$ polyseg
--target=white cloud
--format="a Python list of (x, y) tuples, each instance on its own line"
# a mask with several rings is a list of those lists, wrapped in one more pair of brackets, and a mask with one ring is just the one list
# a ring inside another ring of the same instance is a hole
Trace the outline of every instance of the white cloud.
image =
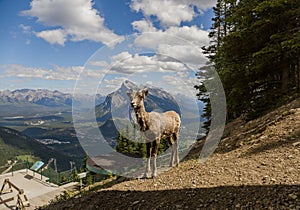
[(31, 32), (31, 27), (29, 26), (23, 25), (25, 24), (20, 24), (19, 27), (20, 28), (22, 29), (24, 34), (30, 34)]
[(201, 47), (209, 44), (208, 31), (203, 30), (195, 26), (191, 26), (177, 27), (173, 26), (165, 30), (157, 30), (154, 32), (145, 32), (140, 35), (135, 39), (134, 44), (140, 47), (143, 47), (155, 50), (158, 54), (162, 54), (178, 60), (181, 62), (191, 66), (191, 68), (197, 68), (200, 66), (206, 64), (207, 58), (203, 55)]
[[(31, 36), (32, 35), (32, 31), (31, 26), (23, 25), (25, 24), (21, 24), (20, 23), (19, 28), (22, 29), (22, 32), (27, 35)], [(30, 45), (31, 41), (30, 39), (26, 39), (25, 43), (26, 45)]]
[(106, 88), (111, 89), (109, 90), (114, 89), (115, 89), (119, 88), (122, 83), (128, 79), (129, 78), (123, 77), (116, 77), (113, 79), (109, 79), (111, 80), (105, 79), (103, 80), (103, 84), (105, 87)]
[(31, 8), (32, 9), (24, 11), (20, 14), (27, 16), (36, 17), (38, 22), (42, 23), (46, 26), (57, 27), (56, 29), (42, 31), (35, 33), (52, 44), (54, 43), (63, 45), (67, 39), (75, 42), (76, 41), (89, 40), (103, 43), (108, 46), (111, 47), (123, 39), (123, 38), (104, 26), (104, 19), (93, 6), (93, 1), (89, 0), (32, 0), (30, 4)]
[(122, 84), (125, 80), (128, 80), (128, 78), (124, 77), (115, 77), (113, 78), (107, 79), (105, 78), (103, 79), (98, 87), (97, 92), (98, 94), (105, 95), (109, 94), (119, 89)]
[(53, 30), (47, 30), (39, 32), (36, 32), (35, 35), (40, 38), (44, 38), (43, 39), (51, 44), (58, 44), (64, 46), (65, 40), (66, 42), (67, 35), (64, 30), (60, 29), (57, 29)]
[[(75, 66), (66, 68), (64, 67), (55, 66), (54, 65), (52, 69), (29, 67), (17, 64), (12, 64), (8, 65), (4, 65), (0, 66), (0, 70), (2, 70), (2, 72), (0, 78), (16, 77), (17, 78), (35, 78), (47, 80), (77, 80), (78, 75), (82, 71), (84, 67), (80, 66)], [(89, 75), (87, 72), (86, 76), (92, 77), (96, 75)]]
[(121, 53), (116, 55), (111, 58), (112, 62), (111, 67), (112, 72), (111, 73), (123, 74), (127, 74), (147, 72), (172, 72), (183, 71), (187, 69), (187, 68), (184, 64), (173, 59), (169, 59), (163, 56), (157, 55), (150, 56), (134, 54), (134, 56), (127, 52), (123, 52)]
[(160, 21), (161, 25), (166, 27), (171, 26), (179, 26), (182, 21), (187, 22), (192, 21), (194, 17), (198, 15), (207, 9), (212, 7), (216, 4), (216, 0), (172, 0), (174, 1), (168, 0), (132, 0), (130, 7), (137, 12), (141, 11), (145, 17), (149, 17), (153, 15)]
[(196, 26), (184, 26), (182, 27), (171, 27), (166, 30), (157, 30), (153, 32), (147, 33), (143, 33), (139, 36), (136, 38), (135, 43), (136, 45), (145, 47), (153, 49), (157, 49), (159, 45), (163, 44), (174, 45), (185, 45), (194, 44), (192, 45), (203, 47), (201, 46), (206, 45), (209, 43), (208, 32), (199, 28)]
[(144, 19), (143, 20), (135, 21), (131, 23), (132, 26), (134, 30), (136, 30), (140, 32), (155, 32), (156, 30), (156, 29), (153, 25), (151, 21)]
[(123, 60), (133, 57), (132, 56), (128, 51), (123, 51), (125, 52), (122, 52), (118, 54), (111, 57), (111, 61), (112, 63), (119, 62), (123, 62)]
[(87, 64), (89, 65), (99, 67), (105, 67), (109, 65), (106, 61), (91, 61)]
[(194, 85), (198, 84), (199, 82), (197, 78), (185, 77), (180, 77), (177, 72), (177, 75), (166, 75), (162, 76), (162, 79), (163, 83), (159, 85), (163, 85), (166, 87), (171, 87), (171, 90), (176, 93), (186, 93), (186, 96), (194, 96), (197, 94), (197, 90), (194, 88)]
[(201, 66), (207, 62), (207, 59), (200, 48), (201, 47), (196, 47), (189, 45), (163, 45), (163, 44), (158, 47), (158, 52), (164, 55), (167, 55), (178, 60), (179, 61), (187, 65), (191, 68), (197, 68)]

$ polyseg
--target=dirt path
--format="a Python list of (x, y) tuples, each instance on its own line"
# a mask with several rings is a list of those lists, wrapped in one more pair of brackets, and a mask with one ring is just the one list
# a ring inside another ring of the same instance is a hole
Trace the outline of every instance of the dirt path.
[(96, 192), (92, 192), (79, 198), (75, 198), (48, 207), (47, 209), (300, 209), (300, 100), (296, 100), (289, 104), (282, 107), (257, 120), (246, 123), (237, 121), (228, 125), (224, 134), (225, 138), (219, 146), (218, 151), (202, 164), (197, 158), (202, 144), (197, 145), (188, 158), (177, 167), (166, 172), (153, 179), (130, 180)]

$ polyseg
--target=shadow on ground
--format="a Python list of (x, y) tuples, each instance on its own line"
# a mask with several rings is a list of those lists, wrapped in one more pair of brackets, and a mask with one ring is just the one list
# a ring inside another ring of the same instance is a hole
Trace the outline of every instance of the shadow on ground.
[(185, 189), (173, 190), (151, 191), (117, 191), (113, 190), (107, 191), (92, 192), (77, 199), (73, 198), (65, 202), (61, 202), (47, 207), (48, 210), (53, 209), (130, 209), (211, 209), (238, 209), (242, 208), (261, 209), (269, 208), (280, 209), (296, 209), (300, 208), (300, 185), (264, 185), (260, 186), (224, 186), (212, 188), (203, 188)]

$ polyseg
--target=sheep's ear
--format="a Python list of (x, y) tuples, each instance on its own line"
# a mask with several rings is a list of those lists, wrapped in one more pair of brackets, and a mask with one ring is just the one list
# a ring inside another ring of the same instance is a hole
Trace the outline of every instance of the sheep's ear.
[(148, 89), (146, 88), (145, 87), (142, 91), (146, 97), (148, 94)]

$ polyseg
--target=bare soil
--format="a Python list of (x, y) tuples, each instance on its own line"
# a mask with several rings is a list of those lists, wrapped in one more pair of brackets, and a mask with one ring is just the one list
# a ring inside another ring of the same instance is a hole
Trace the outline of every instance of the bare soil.
[(202, 144), (196, 144), (187, 158), (177, 166), (153, 179), (144, 179), (128, 180), (114, 185), (108, 188), (90, 192), (80, 197), (71, 199), (48, 206), (46, 209), (137, 209), (300, 209), (300, 99), (298, 98), (290, 103), (277, 109), (258, 119), (247, 122), (240, 118), (228, 124), (225, 130), (223, 139), (219, 145), (217, 150), (209, 159), (202, 163), (198, 159), (201, 150)]

